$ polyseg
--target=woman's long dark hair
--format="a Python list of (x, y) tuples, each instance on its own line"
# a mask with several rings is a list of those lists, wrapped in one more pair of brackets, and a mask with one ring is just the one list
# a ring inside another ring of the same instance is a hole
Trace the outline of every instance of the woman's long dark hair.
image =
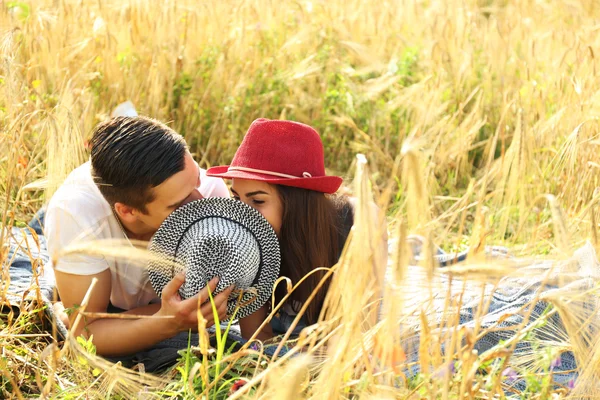
[[(329, 196), (319, 192), (287, 186), (277, 185), (277, 189), (283, 204), (282, 226), (279, 235), (282, 260), (280, 275), (291, 279), (294, 286), (307, 274), (314, 269), (320, 267), (331, 267), (337, 263), (352, 223), (352, 211), (350, 205), (345, 197)], [(288, 301), (295, 312), (303, 305), (326, 273), (324, 270), (312, 274), (292, 293)], [(319, 291), (306, 310), (305, 316), (309, 324), (315, 323), (320, 313), (330, 283), (328, 279)], [(286, 295), (286, 285), (279, 284), (275, 292), (277, 303)]]

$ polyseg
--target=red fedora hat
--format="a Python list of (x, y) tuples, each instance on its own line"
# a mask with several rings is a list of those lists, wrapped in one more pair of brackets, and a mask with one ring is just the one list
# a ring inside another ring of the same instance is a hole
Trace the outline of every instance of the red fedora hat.
[(249, 128), (230, 165), (213, 167), (207, 171), (207, 175), (229, 179), (234, 178), (263, 181), (272, 184), (276, 184), (301, 188), (326, 193), (335, 193), (343, 182), (341, 177), (325, 175), (323, 145), (319, 135), (312, 127), (298, 122), (279, 120), (270, 120), (261, 118), (254, 121)]

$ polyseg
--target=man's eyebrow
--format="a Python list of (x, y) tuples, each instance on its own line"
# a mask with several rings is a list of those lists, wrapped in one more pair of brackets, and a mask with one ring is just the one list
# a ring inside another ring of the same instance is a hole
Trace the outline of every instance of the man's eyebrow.
[[(185, 201), (189, 195), (182, 199), (182, 200), (172, 204), (167, 207), (169, 208), (173, 208), (179, 205)], [(198, 169), (198, 174), (196, 180), (196, 181), (200, 180), (200, 172)], [(199, 189), (195, 184), (194, 186), (194, 190)]]
[(180, 201), (174, 203), (168, 206), (168, 208), (172, 208), (176, 207), (185, 201), (189, 195), (187, 196), (183, 199)]

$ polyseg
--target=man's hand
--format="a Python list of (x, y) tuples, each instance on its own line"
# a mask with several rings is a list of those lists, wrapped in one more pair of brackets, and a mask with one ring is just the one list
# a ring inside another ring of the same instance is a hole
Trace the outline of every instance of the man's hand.
[[(169, 326), (172, 331), (173, 335), (190, 329), (197, 329), (198, 325), (198, 306), (200, 306), (199, 310), (202, 316), (207, 320), (206, 327), (209, 327), (215, 324), (213, 309), (209, 297), (209, 291), (213, 294), (218, 282), (218, 278), (213, 278), (204, 289), (203, 289), (195, 296), (186, 300), (182, 300), (178, 292), (185, 280), (184, 274), (178, 274), (165, 286), (162, 292), (162, 298), (161, 307), (156, 315), (163, 316), (171, 316), (175, 318), (169, 321)], [(224, 320), (227, 316), (227, 300), (234, 286), (231, 286), (220, 293), (213, 297), (219, 320)]]

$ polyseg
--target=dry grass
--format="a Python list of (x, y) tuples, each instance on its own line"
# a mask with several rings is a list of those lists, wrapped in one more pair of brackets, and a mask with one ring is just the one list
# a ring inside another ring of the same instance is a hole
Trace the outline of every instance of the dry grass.
[[(38, 331), (35, 309), (3, 316), (0, 334), (0, 396), (32, 397), (39, 394), (61, 398), (132, 396), (144, 389), (149, 397), (194, 397), (202, 393), (221, 398), (230, 386), (218, 387), (241, 375), (252, 382), (234, 395), (258, 398), (499, 398), (511, 392), (499, 366), (510, 367), (543, 384), (539, 391), (519, 394), (529, 399), (567, 396), (567, 388), (554, 387), (543, 372), (547, 349), (572, 350), (582, 369), (572, 398), (597, 397), (600, 357), (597, 314), (585, 302), (596, 297), (596, 276), (585, 289), (562, 278), (560, 291), (545, 295), (554, 307), (543, 318), (560, 315), (566, 329), (558, 330), (551, 324), (522, 329), (514, 338), (537, 343), (533, 352), (511, 356), (518, 340), (509, 340), (486, 354), (473, 354), (474, 344), (485, 332), (477, 322), (473, 329), (458, 328), (457, 311), (471, 292), (484, 293), (496, 285), (500, 274), (525, 274), (521, 264), (490, 264), (480, 258), (485, 244), (506, 244), (519, 256), (548, 256), (561, 261), (588, 238), (598, 249), (597, 208), (600, 167), (598, 159), (599, 97), (595, 56), (600, 46), (597, 3), (591, 0), (554, 2), (505, 0), (389, 1), (190, 1), (104, 1), (42, 0), (0, 3), (0, 214), (4, 226), (22, 226), (70, 171), (86, 158), (85, 142), (91, 130), (118, 103), (130, 99), (141, 113), (166, 121), (185, 136), (201, 166), (228, 162), (251, 121), (258, 117), (287, 118), (310, 123), (322, 133), (330, 170), (355, 179), (352, 191), (360, 200), (352, 241), (336, 270), (332, 291), (320, 325), (300, 339), (309, 349), (305, 358), (281, 357), (266, 369), (260, 354), (247, 350), (226, 357), (219, 374), (205, 347), (172, 373), (157, 378), (105, 364), (70, 337), (70, 350), (61, 352), (53, 340)], [(365, 307), (374, 307), (372, 266), (381, 264), (372, 247), (380, 233), (363, 207), (372, 196), (388, 212), (389, 232), (398, 240), (384, 290), (384, 318), (376, 326), (365, 325)], [(470, 263), (450, 270), (451, 284), (440, 283), (440, 271), (428, 256), (418, 269), (408, 267), (406, 235), (415, 232), (428, 238), (424, 254), (432, 254), (432, 241), (449, 250), (471, 246)], [(416, 327), (419, 331), (421, 377), (406, 379), (405, 342)], [(455, 361), (455, 374), (438, 373)], [(439, 294), (445, 295), (441, 310), (434, 307)], [(570, 265), (558, 263), (559, 277)], [(416, 279), (411, 271), (423, 271), (423, 279)], [(368, 166), (355, 153), (367, 154)], [(2, 229), (0, 244), (7, 241)]]

